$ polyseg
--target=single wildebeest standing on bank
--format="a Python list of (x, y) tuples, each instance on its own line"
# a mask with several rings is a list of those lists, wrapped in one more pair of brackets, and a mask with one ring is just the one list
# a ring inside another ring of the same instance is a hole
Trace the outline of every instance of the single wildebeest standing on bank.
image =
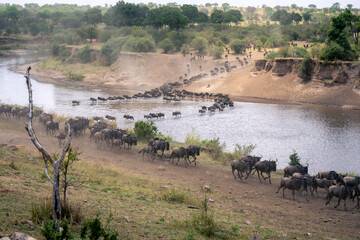
[(187, 158), (187, 150), (183, 147), (175, 147), (177, 148), (173, 148), (172, 151), (170, 158), (173, 164), (173, 161), (176, 156), (178, 159), (177, 163), (175, 164), (178, 165), (178, 163), (180, 159), (180, 158), (184, 158), (184, 160), (187, 168), (188, 164), (188, 162), (186, 158)]
[(164, 152), (165, 150), (169, 150), (170, 143), (166, 141), (163, 139), (155, 139), (151, 141), (150, 141), (148, 145), (151, 145), (153, 147), (154, 157), (154, 159), (157, 155), (157, 151), (161, 151), (162, 153), (161, 158), (163, 158)]
[[(263, 160), (265, 161), (257, 162), (254, 167), (257, 172), (260, 183), (261, 181), (260, 175), (261, 175), (264, 180), (265, 181), (268, 177), (270, 185), (271, 183), (271, 171), (276, 171), (276, 162), (279, 160), (273, 161), (267, 160)], [(269, 176), (265, 178), (263, 175), (263, 173), (265, 173)], [(260, 171), (260, 174), (259, 173)]]
[(186, 148), (187, 152), (187, 158), (190, 164), (191, 164), (191, 162), (189, 158), (191, 156), (193, 157), (193, 161), (192, 161), (196, 167), (196, 160), (197, 158), (195, 157), (200, 155), (200, 153), (201, 147), (193, 145), (191, 145)]
[(319, 197), (317, 189), (319, 188), (323, 188), (324, 189), (328, 192), (329, 187), (333, 185), (334, 184), (334, 180), (331, 180), (324, 178), (323, 179), (315, 178), (314, 187), (313, 187), (315, 191), (317, 196)]
[(245, 171), (247, 174), (245, 179), (247, 179), (250, 173), (250, 163), (244, 160), (240, 159), (238, 160), (234, 160), (231, 164), (232, 171), (235, 181), (236, 179), (236, 175), (235, 177), (234, 171), (237, 170), (238, 176), (240, 179), (241, 181), (242, 179), (242, 175)]
[(327, 198), (326, 206), (327, 205), (329, 204), (331, 200), (334, 196), (338, 198), (338, 204), (333, 208), (337, 208), (339, 205), (341, 200), (344, 200), (344, 205), (345, 211), (347, 210), (346, 205), (346, 199), (350, 194), (350, 192), (345, 186), (341, 185), (339, 186), (330, 186), (329, 191), (326, 198)]
[[(284, 177), (286, 178), (282, 178), (281, 181), (280, 185), (276, 193), (278, 193), (282, 187), (283, 189), (283, 197), (285, 198), (284, 192), (286, 188), (290, 190), (292, 190), (293, 200), (295, 200), (295, 190), (299, 192), (300, 192), (301, 186), (303, 185), (304, 181), (306, 185), (306, 181), (304, 179), (296, 178), (297, 177), (293, 178)], [(306, 186), (305, 184), (305, 188), (306, 190)], [(307, 198), (307, 195), (306, 196)]]

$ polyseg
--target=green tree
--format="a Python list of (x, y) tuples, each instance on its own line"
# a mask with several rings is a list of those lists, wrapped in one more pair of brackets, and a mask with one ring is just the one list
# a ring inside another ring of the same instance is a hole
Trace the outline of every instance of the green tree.
[(89, 27), (84, 27), (80, 29), (77, 30), (78, 35), (79, 35), (82, 40), (90, 39), (90, 43), (92, 43), (92, 40), (97, 38), (97, 31), (96, 27), (92, 26), (87, 26)]
[(246, 48), (245, 46), (245, 42), (243, 40), (237, 39), (235, 39), (231, 41), (230, 44), (231, 49), (237, 54), (244, 52)]
[(344, 17), (345, 21), (346, 21), (351, 33), (355, 44), (356, 44), (357, 46), (358, 42), (360, 27), (360, 17), (353, 14), (352, 13), (350, 10), (351, 9), (347, 9), (340, 15)]
[(294, 149), (293, 152), (289, 157), (290, 160), (289, 165), (292, 166), (298, 165), (300, 164), (300, 160), (301, 160), (296, 151)]
[(39, 27), (38, 23), (32, 22), (29, 27), (30, 34), (33, 36), (34, 36), (38, 35), (40, 31), (40, 27)]
[(230, 4), (228, 3), (223, 3), (222, 6), (224, 12), (228, 11), (230, 7)]
[(194, 5), (185, 4), (181, 6), (180, 9), (183, 15), (190, 19), (192, 23), (197, 22), (198, 15), (198, 11), (197, 7), (193, 6)]
[(182, 14), (179, 8), (165, 6), (165, 7), (158, 8), (149, 10), (145, 19), (144, 22), (145, 25), (150, 25), (159, 28), (164, 26), (168, 26), (171, 30), (174, 29), (178, 30), (181, 29), (185, 28), (186, 25), (190, 23), (190, 19)]
[(291, 15), (292, 20), (297, 24), (302, 21), (302, 16), (298, 13), (296, 13), (292, 12)]
[(94, 7), (95, 8), (91, 8), (86, 11), (85, 12), (81, 18), (81, 20), (90, 24), (94, 26), (102, 21), (102, 16), (101, 9)]
[(146, 142), (155, 137), (158, 131), (158, 130), (154, 122), (152, 122), (136, 121), (134, 127), (134, 131), (137, 137), (140, 141), (142, 141)]
[(14, 24), (19, 20), (20, 16), (20, 12), (15, 5), (10, 5), (12, 6), (7, 6), (5, 10), (5, 13), (9, 21), (13, 24)]
[(161, 42), (160, 41), (158, 45), (162, 50), (163, 48), (163, 52), (166, 53), (173, 51), (175, 49), (175, 45), (173, 43), (169, 38), (167, 38), (163, 39)]
[(106, 24), (118, 27), (125, 26), (140, 26), (142, 25), (147, 13), (149, 10), (147, 6), (142, 4), (143, 5), (123, 2), (125, 1), (118, 1), (115, 6), (108, 10), (108, 11), (104, 16), (104, 21)]
[(144, 37), (129, 37), (126, 41), (124, 45), (123, 44), (123, 49), (134, 52), (151, 52), (155, 50), (155, 42), (151, 39)]
[(305, 23), (307, 23), (311, 21), (311, 19), (312, 15), (308, 12), (307, 12), (302, 15), (302, 16)]
[(298, 72), (298, 76), (306, 81), (307, 81), (311, 80), (313, 67), (313, 63), (312, 59), (308, 56), (304, 58), (303, 59), (299, 65)]
[(236, 17), (237, 21), (243, 21), (243, 16), (239, 10), (236, 10), (232, 9), (227, 12), (227, 13), (232, 15)]
[(211, 14), (211, 22), (213, 23), (217, 23), (221, 25), (224, 21), (225, 17), (225, 13), (221, 10), (215, 8)]
[(85, 46), (79, 50), (79, 51), (78, 55), (81, 60), (83, 63), (87, 63), (91, 61), (91, 57), (90, 54), (91, 54), (91, 50), (89, 46), (87, 45)]
[(191, 41), (191, 46), (196, 50), (201, 53), (204, 52), (205, 52), (206, 48), (207, 48), (208, 42), (205, 38), (201, 37), (197, 37)]

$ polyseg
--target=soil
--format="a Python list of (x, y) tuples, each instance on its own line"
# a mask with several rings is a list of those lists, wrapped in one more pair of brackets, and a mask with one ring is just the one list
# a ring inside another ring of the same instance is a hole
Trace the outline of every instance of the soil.
[[(325, 191), (320, 188), (319, 193), (320, 197), (308, 197), (310, 201), (306, 200), (305, 193), (295, 193), (294, 201), (290, 190), (285, 190), (285, 198), (281, 197), (283, 192), (275, 193), (280, 182), (281, 171), (273, 174), (272, 183), (259, 181), (256, 175), (251, 176), (247, 179), (242, 181), (234, 179), (229, 166), (227, 167), (210, 165), (200, 161), (196, 167), (192, 166), (186, 168), (183, 163), (176, 166), (157, 158), (154, 162), (150, 161), (143, 161), (141, 155), (134, 150), (127, 151), (123, 149), (115, 153), (97, 149), (94, 142), (90, 141), (88, 132), (85, 136), (73, 138), (72, 145), (81, 149), (83, 161), (93, 161), (114, 162), (125, 171), (165, 181), (172, 182), (194, 189), (201, 189), (204, 185), (208, 185), (212, 191), (217, 193), (230, 200), (222, 202), (220, 201), (211, 203), (232, 212), (241, 212), (249, 217), (253, 221), (246, 224), (257, 224), (281, 232), (290, 239), (296, 236), (300, 239), (335, 239), (339, 238), (346, 239), (360, 239), (360, 225), (359, 218), (360, 210), (354, 209), (356, 202), (347, 201), (348, 211), (344, 211), (343, 201), (338, 208), (334, 209), (338, 199), (333, 199), (329, 205), (325, 206)], [(30, 149), (35, 149), (24, 128), (25, 120), (17, 120), (0, 117), (0, 144), (13, 145)], [(44, 127), (34, 121), (34, 127), (39, 140), (49, 152), (59, 151), (58, 141), (52, 136), (47, 136)], [(164, 167), (165, 171), (159, 171), (160, 166)]]
[[(270, 72), (254, 72), (254, 60), (264, 58), (263, 52), (252, 52), (252, 58), (247, 58), (249, 63), (242, 66), (237, 62), (236, 57), (243, 59), (247, 55), (236, 55), (230, 54), (227, 59), (214, 60), (209, 56), (191, 61), (189, 56), (183, 56), (179, 54), (137, 53), (122, 53), (116, 63), (105, 73), (97, 73), (85, 74), (85, 79), (81, 82), (71, 82), (60, 72), (51, 70), (41, 71), (39, 67), (40, 63), (32, 64), (31, 76), (40, 82), (67, 85), (91, 86), (104, 89), (114, 94), (128, 90), (139, 92), (158, 87), (165, 83), (179, 81), (179, 76), (184, 76), (187, 72), (188, 77), (207, 72), (209, 76), (196, 81), (184, 88), (189, 91), (202, 92), (222, 93), (229, 94), (234, 101), (263, 102), (311, 104), (317, 104), (356, 109), (360, 109), (360, 91), (354, 88), (354, 83), (339, 84), (331, 87), (326, 87), (323, 82), (314, 80), (304, 84), (296, 73), (292, 72), (282, 77), (278, 77)], [(220, 74), (212, 77), (209, 73), (211, 69), (223, 67), (225, 61), (229, 61), (230, 65), (238, 66), (232, 72)], [(27, 64), (11, 69), (22, 74), (26, 72)]]

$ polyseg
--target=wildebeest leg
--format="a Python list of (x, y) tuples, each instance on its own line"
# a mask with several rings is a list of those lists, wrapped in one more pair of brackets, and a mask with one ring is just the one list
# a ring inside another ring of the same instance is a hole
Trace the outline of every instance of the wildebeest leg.
[(295, 200), (295, 190), (292, 190), (293, 200)]
[(347, 210), (346, 203), (346, 199), (344, 199), (344, 208), (346, 212)]
[(328, 199), (328, 200), (325, 205), (328, 205), (330, 202), (332, 198), (331, 194), (329, 192), (326, 198)]
[(271, 175), (270, 171), (268, 175), (269, 181), (270, 185), (271, 183)]
[(177, 161), (176, 165), (178, 165), (180, 158), (181, 157), (178, 157), (178, 161)]
[(338, 200), (338, 204), (333, 208), (337, 208), (339, 206), (341, 199), (340, 197)]
[(256, 170), (257, 172), (258, 177), (261, 184), (261, 179), (259, 174), (259, 170)]
[(285, 198), (285, 193), (284, 195), (285, 188), (284, 186), (283, 191), (283, 198)]
[(247, 175), (245, 179), (247, 179), (249, 177), (250, 173), (251, 170), (250, 169), (247, 173)]
[(234, 173), (235, 169), (233, 167), (232, 172), (233, 175), (235, 180), (236, 180), (236, 177)]
[(240, 171), (237, 169), (238, 176), (240, 180), (242, 180), (242, 176), (240, 175)]
[(161, 158), (163, 158), (164, 152), (164, 150), (162, 150), (162, 153)]

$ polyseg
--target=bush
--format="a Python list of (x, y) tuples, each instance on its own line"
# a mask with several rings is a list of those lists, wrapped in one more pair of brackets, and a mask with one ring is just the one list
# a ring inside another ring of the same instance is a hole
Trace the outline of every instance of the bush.
[(140, 141), (148, 141), (153, 138), (154, 138), (157, 133), (158, 130), (154, 122), (152, 122), (136, 121), (134, 127), (134, 131), (137, 137)]
[(207, 48), (208, 42), (205, 38), (201, 37), (197, 37), (191, 41), (191, 45), (194, 49), (195, 50), (199, 52), (200, 53), (205, 52), (205, 51)]
[(168, 38), (163, 39), (161, 42), (160, 41), (158, 45), (162, 50), (163, 48), (163, 52), (166, 53), (171, 52), (175, 50), (175, 46), (172, 41)]
[(309, 53), (308, 52), (305, 48), (299, 47), (294, 47), (293, 56), (293, 57), (298, 58), (302, 58), (309, 57)]
[(108, 66), (115, 62), (116, 61), (121, 50), (127, 39), (126, 37), (117, 37), (119, 38), (112, 39), (107, 42), (104, 44), (103, 45), (101, 49), (101, 54), (105, 56), (105, 64)]
[(51, 51), (53, 56), (59, 56), (59, 51), (60, 47), (58, 43), (56, 42), (55, 41), (52, 45)]
[(240, 158), (242, 156), (246, 156), (251, 154), (252, 152), (256, 147), (257, 146), (252, 144), (248, 145), (244, 145), (236, 144), (235, 147), (233, 154), (233, 157), (236, 159)]
[(295, 150), (293, 150), (293, 153), (289, 156), (290, 160), (289, 165), (291, 166), (300, 165), (300, 158)]
[(272, 59), (279, 58), (282, 56), (277, 52), (271, 52), (266, 55), (266, 59)]
[(82, 63), (87, 63), (91, 61), (91, 50), (89, 46), (87, 44), (85, 47), (81, 48), (78, 54), (78, 56), (80, 59)]
[(201, 203), (201, 213), (198, 215), (193, 217), (193, 222), (192, 220), (193, 227), (203, 235), (207, 237), (211, 237), (215, 235), (216, 225), (213, 215), (208, 213), (208, 200), (206, 197)]
[(133, 52), (153, 52), (155, 49), (155, 43), (152, 39), (143, 37), (129, 37), (126, 41), (123, 47), (125, 50)]
[(38, 224), (46, 220), (50, 220), (52, 217), (52, 212), (53, 210), (52, 205), (52, 200), (50, 199), (46, 199), (48, 200), (44, 200), (36, 202), (36, 204), (34, 201), (31, 205), (31, 219), (34, 223)]
[(245, 47), (245, 42), (239, 39), (235, 39), (231, 41), (230, 44), (231, 49), (237, 54), (244, 52), (246, 48)]
[(212, 48), (210, 54), (211, 52), (211, 56), (215, 59), (221, 59), (222, 57), (223, 51), (224, 53), (224, 48), (220, 46), (217, 46)]
[(305, 57), (301, 62), (299, 65), (298, 72), (298, 76), (306, 81), (307, 81), (311, 80), (313, 67), (313, 62), (311, 58), (309, 57)]
[(45, 221), (41, 230), (42, 235), (44, 236), (46, 240), (54, 240), (73, 239), (73, 237), (71, 233), (68, 228), (68, 223), (66, 219), (63, 219), (60, 224), (60, 226), (62, 229), (61, 233), (57, 230), (56, 225), (54, 220), (46, 221)]
[(183, 55), (184, 57), (185, 55), (190, 53), (190, 47), (187, 45), (182, 45), (180, 50)]
[(76, 73), (69, 73), (69, 80), (74, 81), (82, 81), (85, 77), (84, 75)]
[(106, 226), (105, 229), (102, 225), (100, 215), (101, 214), (97, 213), (95, 218), (91, 220), (86, 221), (81, 229), (81, 233), (80, 235), (81, 239), (86, 239), (95, 240), (99, 239), (110, 240), (116, 240), (118, 237), (118, 233), (114, 230), (109, 228), (108, 226), (111, 220), (112, 220), (112, 216), (110, 213), (110, 215), (106, 222)]

